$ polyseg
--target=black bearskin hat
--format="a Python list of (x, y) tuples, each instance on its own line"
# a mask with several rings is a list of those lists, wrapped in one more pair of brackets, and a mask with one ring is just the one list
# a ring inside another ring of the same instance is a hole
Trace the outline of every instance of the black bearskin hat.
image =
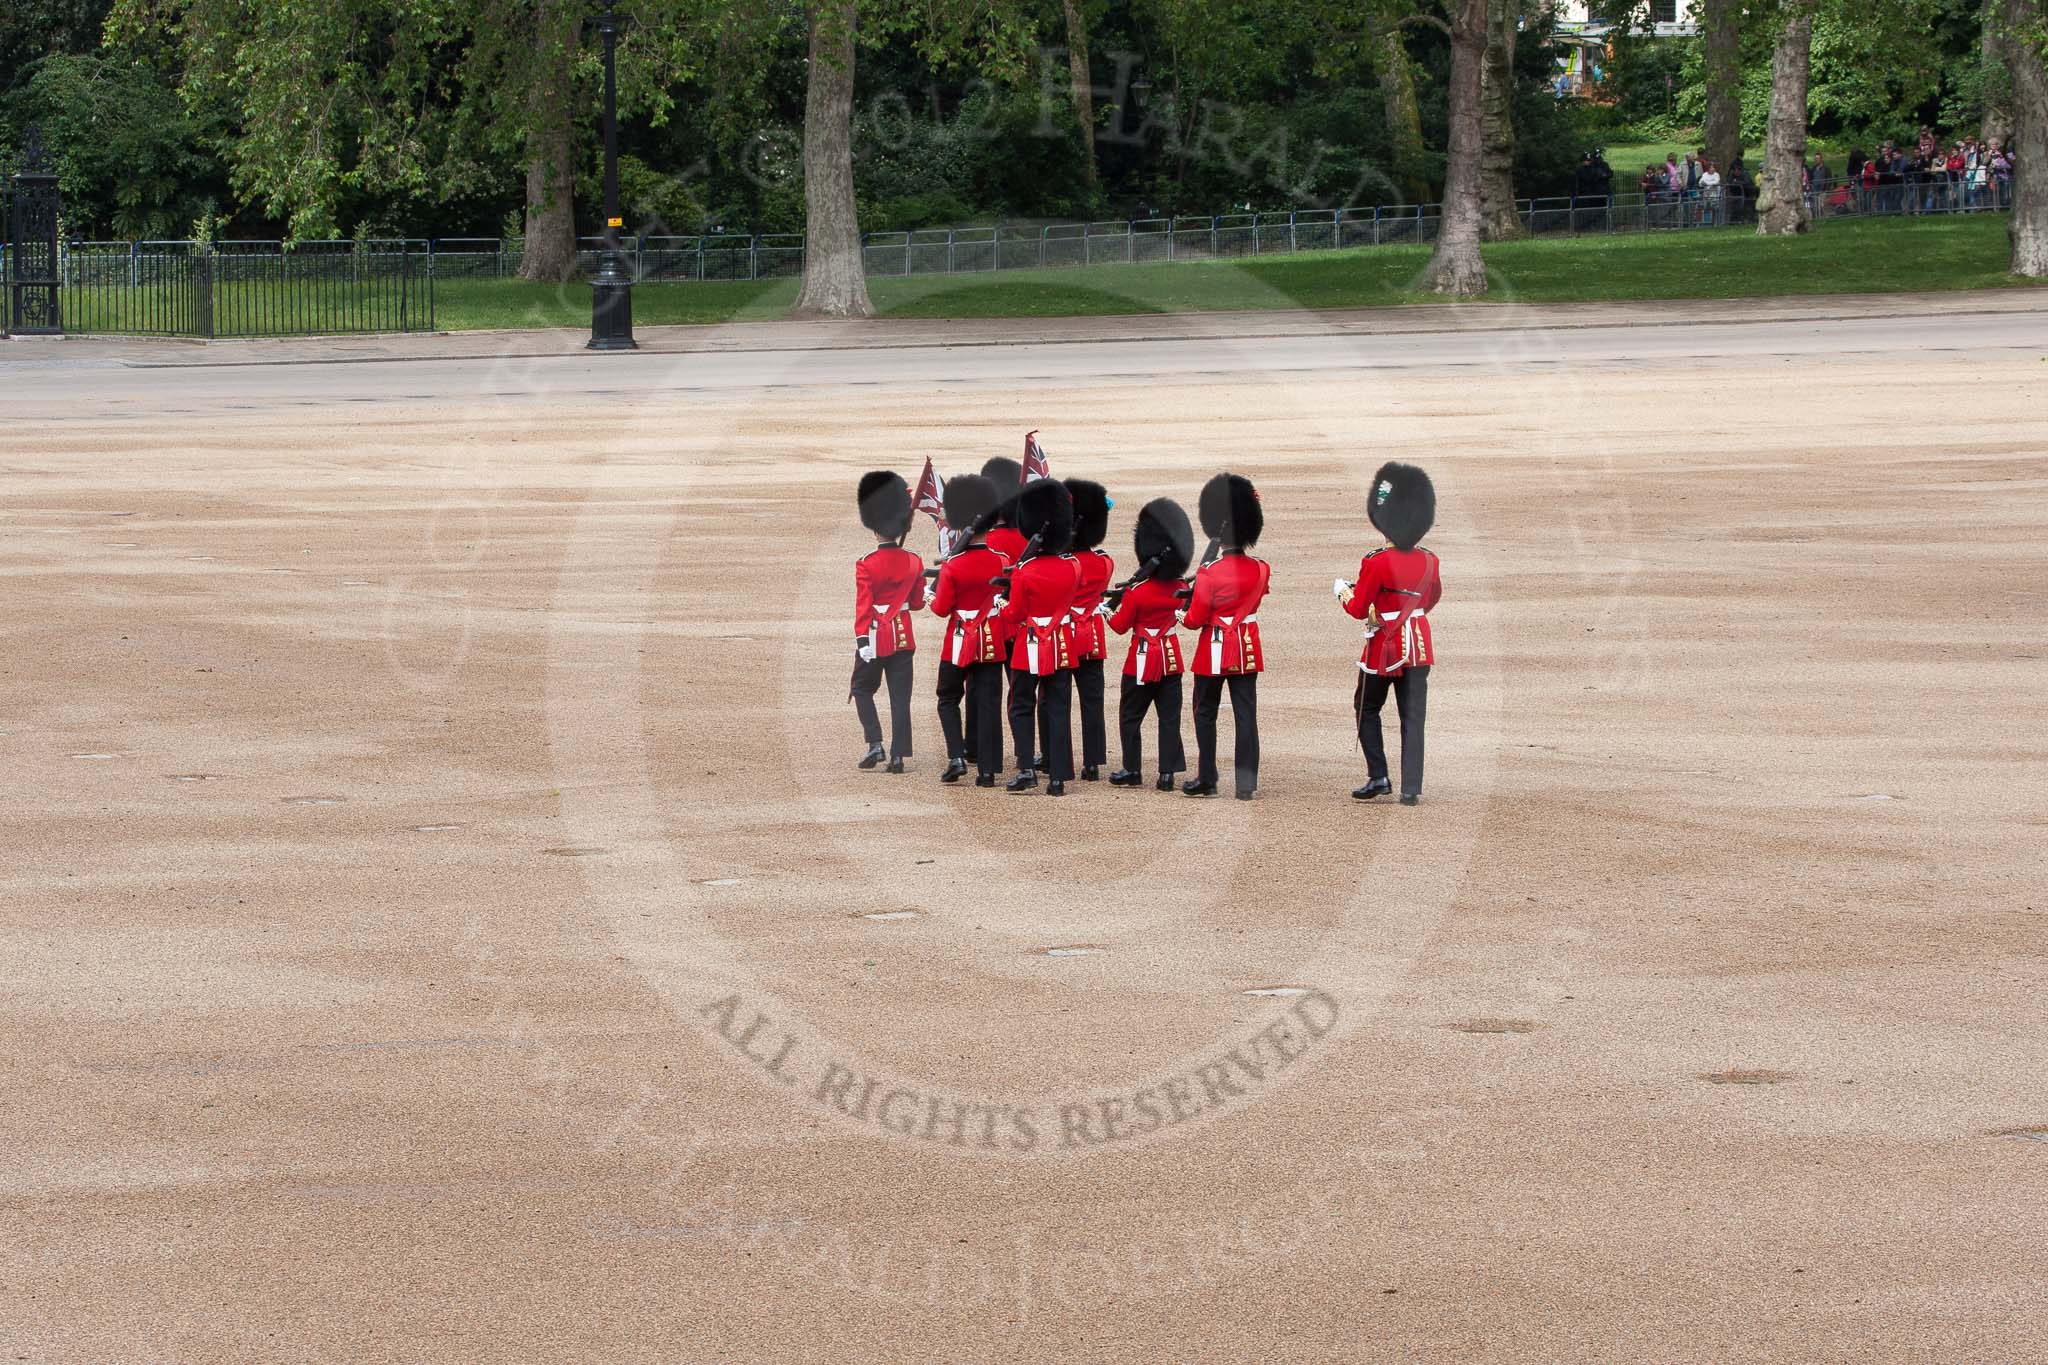
[(1184, 509), (1172, 499), (1160, 498), (1147, 503), (1139, 512), (1134, 530), (1133, 549), (1141, 567), (1158, 556), (1158, 562), (1151, 574), (1152, 578), (1161, 580), (1178, 579), (1185, 575), (1193, 560), (1193, 531)]
[(942, 499), (945, 520), (949, 528), (959, 535), (967, 535), (977, 521), (993, 512), (999, 503), (997, 491), (992, 481), (979, 475), (964, 474), (945, 480)]
[(1198, 506), (1201, 524), (1205, 534), (1225, 544), (1245, 548), (1254, 546), (1263, 529), (1263, 512), (1256, 490), (1249, 480), (1241, 476), (1226, 473), (1215, 476), (1202, 489)]
[(1368, 513), (1372, 524), (1399, 550), (1412, 550), (1432, 528), (1435, 514), (1435, 496), (1432, 482), (1426, 472), (1417, 466), (1389, 461), (1376, 472), (1368, 499)]
[(1065, 552), (1070, 544), (1074, 529), (1074, 508), (1071, 496), (1064, 484), (1052, 479), (1038, 479), (1022, 488), (1016, 505), (1017, 527), (1027, 537), (1038, 536), (1039, 542), (1038, 554), (1057, 555)]
[(981, 473), (994, 486), (999, 504), (999, 519), (1002, 524), (1015, 525), (1015, 501), (1022, 477), (1022, 468), (1018, 461), (999, 456), (988, 459), (984, 464)]
[(870, 530), (884, 539), (897, 540), (908, 534), (913, 512), (910, 490), (904, 480), (893, 471), (871, 471), (861, 477), (857, 493), (861, 522)]
[(1071, 550), (1091, 550), (1101, 545), (1107, 533), (1111, 501), (1103, 484), (1083, 479), (1069, 479), (1064, 481), (1073, 505), (1074, 525)]

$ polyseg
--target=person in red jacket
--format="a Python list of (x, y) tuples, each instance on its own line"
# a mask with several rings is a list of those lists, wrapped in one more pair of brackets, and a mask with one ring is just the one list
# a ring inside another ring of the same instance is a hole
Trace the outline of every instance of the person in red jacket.
[(1065, 480), (1074, 508), (1074, 531), (1070, 556), (1076, 565), (1077, 585), (1071, 617), (1074, 639), (1074, 669), (1073, 688), (1080, 718), (1082, 781), (1098, 781), (1100, 766), (1107, 762), (1104, 705), (1104, 665), (1107, 655), (1107, 639), (1100, 607), (1114, 574), (1114, 559), (1099, 548), (1107, 533), (1112, 502), (1102, 484), (1082, 479)]
[(999, 502), (994, 484), (978, 475), (958, 475), (944, 483), (943, 506), (947, 524), (967, 539), (940, 565), (930, 610), (948, 619), (938, 672), (938, 711), (949, 759), (940, 781), (950, 784), (965, 776), (971, 763), (978, 769), (976, 786), (993, 788), (1003, 748), (1002, 717), (1003, 636), (996, 614), (994, 580), (1006, 572), (1011, 562), (987, 544), (983, 522), (993, 514)]
[(1175, 628), (1182, 580), (1193, 560), (1192, 530), (1185, 511), (1175, 501), (1159, 498), (1145, 505), (1138, 514), (1132, 544), (1139, 563), (1138, 576), (1121, 592), (1107, 623), (1114, 632), (1133, 636), (1123, 666), (1119, 711), (1122, 764), (1108, 779), (1113, 786), (1142, 786), (1142, 726), (1147, 709), (1157, 711), (1159, 737), (1159, 791), (1171, 792), (1186, 763), (1180, 734), (1183, 660)]
[(1228, 472), (1211, 479), (1201, 492), (1198, 508), (1201, 525), (1222, 553), (1197, 572), (1182, 623), (1201, 632), (1195, 646), (1193, 704), (1198, 754), (1197, 774), (1181, 788), (1189, 796), (1214, 796), (1217, 788), (1216, 725), (1223, 691), (1228, 687), (1234, 718), (1236, 796), (1241, 800), (1251, 800), (1256, 791), (1259, 754), (1255, 683), (1264, 666), (1256, 613), (1269, 585), (1270, 567), (1247, 553), (1255, 544), (1263, 528), (1263, 513), (1257, 492), (1249, 480)]
[(1018, 497), (1017, 523), (1027, 539), (1025, 556), (1011, 569), (1000, 617), (1011, 638), (1009, 718), (1019, 770), (1006, 789), (1016, 794), (1038, 786), (1034, 744), (1041, 692), (1045, 698), (1043, 748), (1049, 765), (1047, 795), (1061, 796), (1072, 774), (1072, 752), (1068, 729), (1071, 705), (1073, 635), (1069, 617), (1076, 589), (1076, 564), (1064, 554), (1072, 534), (1073, 508), (1067, 488), (1056, 480), (1041, 479), (1025, 486)]
[[(1022, 485), (1022, 467), (1018, 461), (1005, 457), (995, 456), (985, 461), (981, 473), (994, 486), (998, 500), (995, 523), (988, 533), (988, 544), (1014, 565), (1024, 554), (1026, 536), (1017, 529), (1016, 511), (1018, 498)], [(1041, 771), (1045, 768), (1044, 760), (1040, 758), (1034, 763)]]
[(909, 715), (915, 645), (910, 613), (924, 604), (925, 588), (922, 558), (902, 547), (913, 521), (910, 491), (902, 477), (890, 471), (873, 471), (863, 476), (858, 487), (859, 516), (881, 543), (856, 563), (855, 661), (850, 690), (869, 748), (857, 766), (869, 770), (884, 762), (881, 727), (873, 698), (886, 677), (891, 705), (891, 742), (887, 757), (887, 772), (903, 773), (905, 759), (913, 754)]
[(1354, 701), (1360, 743), (1368, 764), (1368, 782), (1351, 793), (1363, 801), (1392, 791), (1380, 717), (1389, 690), (1394, 693), (1400, 717), (1403, 774), (1400, 803), (1417, 805), (1423, 780), (1427, 680), (1435, 658), (1428, 614), (1442, 596), (1438, 557), (1418, 545), (1434, 524), (1435, 494), (1428, 474), (1415, 466), (1389, 461), (1376, 473), (1368, 500), (1368, 518), (1389, 544), (1364, 556), (1355, 582), (1336, 581), (1333, 587), (1347, 614), (1369, 624)]

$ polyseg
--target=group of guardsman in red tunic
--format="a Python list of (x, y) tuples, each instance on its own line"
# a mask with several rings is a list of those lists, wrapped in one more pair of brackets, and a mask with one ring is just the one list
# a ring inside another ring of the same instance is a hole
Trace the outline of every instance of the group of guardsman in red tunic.
[[(1106, 776), (1114, 786), (1144, 786), (1142, 730), (1148, 711), (1157, 719), (1156, 788), (1170, 793), (1187, 767), (1180, 731), (1184, 674), (1192, 673), (1197, 766), (1179, 790), (1192, 797), (1218, 791), (1217, 720), (1227, 691), (1234, 719), (1236, 797), (1251, 800), (1258, 788), (1257, 680), (1265, 665), (1257, 617), (1271, 583), (1271, 566), (1251, 554), (1265, 524), (1258, 491), (1240, 474), (1218, 474), (1201, 489), (1197, 517), (1211, 544), (1197, 566), (1189, 517), (1177, 501), (1157, 498), (1140, 508), (1131, 533), (1137, 571), (1118, 584), (1105, 541), (1114, 504), (1101, 484), (1081, 479), (1024, 481), (1019, 462), (998, 458), (943, 483), (943, 515), (954, 536), (951, 551), (932, 569), (904, 545), (914, 517), (911, 489), (894, 471), (871, 471), (858, 484), (859, 517), (880, 543), (856, 564), (855, 662), (851, 691), (868, 747), (858, 766), (900, 774), (912, 752), (913, 614), (927, 607), (945, 621), (937, 679), (938, 713), (949, 759), (939, 780), (994, 788), (1003, 763), (1005, 710), (1016, 769), (1005, 789), (1061, 796), (1076, 775), (1071, 723), (1076, 703), (1080, 712), (1080, 781), (1097, 781), (1107, 760), (1103, 673), (1112, 635), (1127, 636), (1119, 708), (1121, 765)], [(1415, 466), (1390, 462), (1379, 470), (1368, 493), (1368, 519), (1387, 543), (1365, 555), (1355, 578), (1332, 583), (1340, 606), (1367, 627), (1353, 704), (1369, 777), (1352, 795), (1364, 801), (1393, 791), (1379, 715), (1391, 691), (1401, 717), (1401, 803), (1416, 804), (1422, 785), (1427, 680), (1434, 658), (1429, 615), (1442, 593), (1437, 557), (1418, 545), (1433, 523), (1436, 499), (1429, 477)], [(887, 749), (874, 697), (886, 681), (893, 727)]]

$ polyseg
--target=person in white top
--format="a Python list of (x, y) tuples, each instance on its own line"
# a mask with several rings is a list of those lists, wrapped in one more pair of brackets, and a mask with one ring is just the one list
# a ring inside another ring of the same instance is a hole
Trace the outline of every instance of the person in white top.
[(1702, 208), (1702, 222), (1711, 225), (1720, 221), (1719, 212), (1722, 196), (1722, 178), (1713, 162), (1704, 162), (1697, 186)]

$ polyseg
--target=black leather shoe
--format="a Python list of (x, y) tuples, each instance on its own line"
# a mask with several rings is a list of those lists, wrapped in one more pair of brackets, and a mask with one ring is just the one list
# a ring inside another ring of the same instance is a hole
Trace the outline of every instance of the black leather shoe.
[(1174, 773), (1163, 773), (1157, 778), (1156, 789), (1162, 792), (1172, 792), (1175, 787)]
[(859, 761), (858, 766), (861, 770), (870, 770), (886, 761), (887, 756), (884, 748), (879, 743), (870, 746), (863, 758)]
[(1008, 792), (1015, 793), (1023, 792), (1035, 788), (1038, 784), (1037, 772), (1033, 770), (1027, 770), (1019, 773), (1007, 782), (1005, 788)]
[(1363, 785), (1353, 790), (1352, 795), (1357, 800), (1370, 800), (1382, 795), (1390, 794), (1392, 790), (1390, 778), (1373, 778)]
[(905, 766), (903, 760), (899, 758), (897, 759), (891, 759), (887, 765), (886, 772), (893, 774), (903, 774), (905, 771)]
[(939, 776), (942, 783), (952, 784), (957, 782), (969, 772), (968, 765), (964, 760), (954, 759), (947, 766)]
[(1143, 785), (1143, 779), (1140, 773), (1131, 770), (1119, 768), (1111, 773), (1108, 778), (1110, 785), (1122, 787), (1134, 787)]
[(1099, 769), (1097, 765), (1089, 764), (1083, 767), (1080, 774), (1080, 780), (1092, 782), (1099, 780)]
[(974, 785), (979, 788), (993, 788), (996, 784), (994, 774), (977, 774)]
[(1407, 806), (1414, 806), (1419, 804), (1419, 794), (1402, 794), (1399, 799), (1400, 804)]
[(1057, 797), (1065, 795), (1065, 782), (1058, 779), (1053, 779), (1048, 782), (1045, 795)]
[(1189, 780), (1182, 785), (1181, 789), (1184, 794), (1191, 797), (1207, 797), (1214, 796), (1217, 792), (1217, 785), (1214, 781), (1204, 782), (1196, 780)]
[(1249, 801), (1254, 799), (1256, 793), (1254, 788), (1250, 790), (1239, 790), (1235, 792), (1236, 799), (1242, 801)]

